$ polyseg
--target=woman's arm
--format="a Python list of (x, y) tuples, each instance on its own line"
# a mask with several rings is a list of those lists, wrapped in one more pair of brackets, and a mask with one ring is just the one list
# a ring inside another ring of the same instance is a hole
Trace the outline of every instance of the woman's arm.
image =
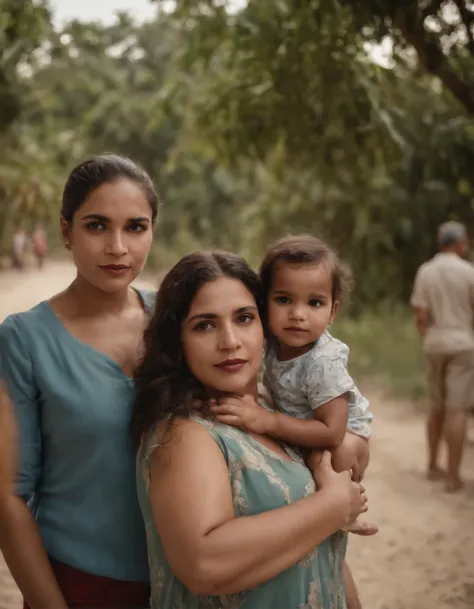
[(57, 584), (41, 540), (38, 529), (26, 504), (22, 499), (14, 495), (14, 473), (16, 469), (16, 433), (12, 407), (4, 384), (0, 382), (0, 547), (10, 570), (28, 604), (36, 609), (62, 609), (67, 607)]
[(203, 595), (229, 594), (249, 589), (274, 577), (296, 563), (324, 540), (366, 510), (366, 498), (360, 486), (350, 481), (347, 471), (337, 475), (330, 466), (330, 454), (326, 452), (317, 472), (320, 491), (291, 505), (254, 516), (235, 518), (228, 469), (221, 450), (206, 429), (197, 423), (189, 421), (180, 421), (175, 424), (171, 439), (153, 453), (151, 467), (151, 501), (156, 524), (167, 558), (174, 573), (193, 593)]
[(28, 507), (21, 498), (12, 495), (0, 498), (0, 547), (11, 573), (27, 603), (35, 609), (68, 609), (58, 585), (42, 542), (38, 528), (32, 516)]
[(14, 473), (16, 470), (16, 452), (17, 448), (16, 437), (16, 427), (14, 422), (13, 409), (9, 399), (5, 384), (0, 380), (0, 498), (10, 495), (13, 487)]
[[(41, 470), (41, 438), (38, 408), (35, 398), (31, 361), (26, 350), (19, 339), (14, 326), (5, 323), (0, 326), (0, 415), (1, 419), (0, 434), (0, 547), (9, 568), (27, 603), (35, 609), (63, 609), (67, 607), (53, 573), (37, 527), (28, 507), (25, 502), (34, 492)], [(17, 469), (16, 448), (15, 411), (21, 439), (20, 464)], [(17, 491), (21, 493), (24, 498), (14, 495)], [(17, 470), (19, 475), (14, 481)]]

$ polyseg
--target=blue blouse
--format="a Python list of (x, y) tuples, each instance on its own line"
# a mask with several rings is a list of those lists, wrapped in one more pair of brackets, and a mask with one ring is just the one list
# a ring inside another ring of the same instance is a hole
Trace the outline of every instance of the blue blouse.
[[(113, 359), (72, 336), (59, 320), (47, 302), (42, 302), (29, 311), (9, 316), (0, 326), (0, 376), (6, 383), (17, 414), (20, 437), (21, 458), (18, 479), (18, 494), (29, 502), (34, 514), (47, 552), (52, 558), (85, 572), (122, 581), (148, 582), (149, 577), (144, 526), (136, 494), (135, 457), (130, 438), (129, 427), (134, 390), (133, 382)], [(140, 292), (146, 310), (152, 306), (152, 294)]]

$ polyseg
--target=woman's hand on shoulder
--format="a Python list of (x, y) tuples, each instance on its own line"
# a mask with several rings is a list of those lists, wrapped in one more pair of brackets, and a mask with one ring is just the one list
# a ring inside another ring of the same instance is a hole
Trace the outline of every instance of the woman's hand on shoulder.
[(331, 462), (331, 453), (328, 451), (324, 451), (318, 463), (316, 457), (310, 467), (316, 482), (319, 492), (323, 492), (333, 500), (334, 504), (334, 509), (340, 510), (341, 518), (341, 528), (346, 526), (358, 518), (358, 516), (368, 510), (367, 497), (364, 486), (351, 480), (350, 472), (346, 471), (338, 473), (333, 469)]

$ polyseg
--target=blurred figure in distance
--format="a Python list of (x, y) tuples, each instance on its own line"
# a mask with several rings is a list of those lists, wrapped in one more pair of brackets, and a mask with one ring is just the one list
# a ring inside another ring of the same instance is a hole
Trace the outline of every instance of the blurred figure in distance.
[[(447, 492), (455, 492), (464, 486), (459, 474), (467, 428), (467, 412), (472, 408), (474, 401), (474, 267), (464, 259), (470, 251), (466, 227), (458, 222), (446, 222), (439, 227), (438, 234), (439, 253), (419, 268), (415, 280), (411, 301), (415, 314), (415, 322), (422, 338), (427, 361), (428, 387), (430, 406), (427, 429), (429, 449), (428, 478), (433, 479), (445, 478)], [(441, 439), (446, 440), (448, 452), (448, 466), (446, 474), (439, 466), (438, 456)]]

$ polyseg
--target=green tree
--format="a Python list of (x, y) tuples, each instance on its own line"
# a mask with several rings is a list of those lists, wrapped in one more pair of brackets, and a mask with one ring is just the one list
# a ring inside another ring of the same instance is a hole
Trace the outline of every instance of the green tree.
[(438, 78), (446, 89), (459, 101), (469, 115), (474, 115), (474, 2), (467, 0), (342, 0), (352, 11), (356, 27), (370, 42), (374, 40), (381, 41), (388, 36), (393, 43), (393, 51), (396, 57), (406, 59), (407, 51), (414, 51), (421, 69)]
[[(359, 282), (358, 298), (376, 303), (388, 297), (406, 298), (417, 264), (432, 252), (436, 224), (448, 217), (459, 217), (471, 223), (474, 147), (471, 118), (465, 115), (447, 86), (441, 89), (423, 64), (418, 64), (410, 42), (402, 38), (401, 25), (421, 9), (422, 3), (368, 3), (367, 11), (357, 2), (281, 0), (275, 3), (248, 0), (240, 11), (229, 12), (230, 3), (208, 0), (197, 3), (179, 0), (171, 17), (186, 39), (176, 64), (169, 73), (168, 99), (178, 96), (186, 98), (185, 142), (194, 141), (203, 149), (231, 165), (249, 159), (259, 163), (254, 198), (241, 212), (249, 219), (250, 244), (264, 247), (268, 240), (286, 232), (311, 229), (325, 236), (352, 262)], [(461, 36), (466, 20), (454, 23), (450, 48), (447, 30), (437, 32), (438, 47), (449, 57), (450, 69), (468, 85), (473, 73), (468, 42)], [(383, 68), (372, 61), (374, 45), (389, 34), (393, 43), (393, 66)], [(425, 2), (424, 27), (435, 36), (435, 19), (447, 21), (451, 3), (439, 3), (435, 16), (434, 3)], [(400, 8), (395, 14), (390, 8), (396, 4)]]
[[(52, 33), (47, 61), (39, 61), (35, 67), (28, 98), (27, 123), (36, 125), (37, 138), (48, 138), (53, 132), (76, 144), (81, 154), (93, 154), (110, 151), (128, 155), (145, 166), (157, 183), (165, 204), (158, 230), (158, 254), (162, 264), (168, 264), (173, 258), (169, 251), (179, 252), (205, 244), (223, 244), (229, 241), (222, 236), (226, 233), (226, 222), (232, 220), (224, 211), (234, 204), (234, 191), (238, 181), (228, 170), (209, 159), (197, 158), (196, 150), (182, 148), (177, 152), (177, 142), (182, 132), (184, 101), (167, 106), (157, 101), (164, 99), (166, 73), (181, 43), (181, 35), (165, 17), (139, 25), (125, 15), (121, 15), (116, 24), (108, 26), (97, 23), (71, 22), (60, 32)], [(69, 151), (56, 148), (56, 164), (65, 173), (79, 158), (73, 147)]]
[(49, 13), (45, 2), (34, 2), (30, 0), (0, 0), (0, 132), (5, 130), (19, 114), (21, 110), (21, 100), (19, 80), (22, 70), (27, 69), (27, 63), (32, 54), (41, 44), (49, 25)]
[(29, 77), (35, 53), (41, 52), (41, 46), (50, 32), (50, 16), (46, 2), (41, 2), (10, 0), (0, 0), (0, 143), (1, 147), (0, 160), (0, 254), (8, 247), (7, 236), (12, 226), (33, 210), (37, 201), (44, 203), (51, 193), (48, 177), (51, 167), (45, 168), (45, 155), (35, 141), (18, 126), (22, 119), (24, 111), (24, 83)]
[[(108, 151), (126, 154), (141, 162), (155, 179), (164, 200), (154, 261), (165, 267), (186, 250), (209, 245), (238, 249), (257, 262), (268, 242), (285, 233), (311, 230), (329, 240), (353, 266), (357, 279), (356, 302), (376, 304), (382, 300), (406, 300), (416, 266), (432, 253), (436, 224), (452, 216), (472, 224), (474, 137), (471, 114), (441, 72), (429, 69), (418, 59), (421, 42), (411, 42), (403, 27), (426, 28), (426, 43), (434, 37), (447, 60), (442, 66), (468, 87), (472, 81), (472, 55), (466, 24), (472, 11), (472, 2), (457, 22), (451, 15), (461, 15), (459, 2), (385, 3), (370, 0), (367, 5), (346, 1), (249, 0), (239, 9), (217, 0), (177, 0), (171, 13), (159, 11), (156, 18), (140, 25), (123, 13), (113, 25), (73, 21), (60, 31), (53, 31), (46, 16), (40, 29), (44, 36), (26, 48), (18, 68), (9, 73), (10, 90), (21, 103), (1, 136), (8, 154), (0, 155), (0, 184), (7, 195), (0, 218), (4, 231), (19, 219), (50, 218), (57, 214), (59, 192), (69, 168), (86, 155)], [(383, 67), (373, 62), (373, 48), (388, 37), (393, 47), (392, 63)]]

